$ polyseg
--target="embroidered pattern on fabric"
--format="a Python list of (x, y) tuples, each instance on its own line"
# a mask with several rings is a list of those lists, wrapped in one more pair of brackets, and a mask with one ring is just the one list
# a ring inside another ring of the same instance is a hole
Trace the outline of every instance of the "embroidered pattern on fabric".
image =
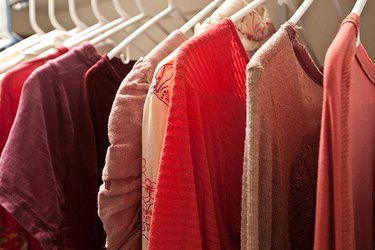
[(241, 19), (240, 23), (236, 26), (238, 32), (240, 33), (249, 40), (252, 41), (263, 41), (269, 37), (270, 35), (274, 33), (274, 30), (272, 21), (270, 18), (266, 18), (262, 19), (258, 16), (256, 12), (252, 12), (247, 15)]
[(310, 135), (305, 137), (299, 153), (296, 157), (291, 169), (291, 174), (289, 183), (289, 224), (290, 249), (313, 249), (314, 237), (315, 211), (316, 196), (317, 176), (317, 171), (319, 148), (319, 131), (314, 135)]
[(150, 228), (154, 198), (155, 193), (156, 189), (156, 183), (154, 182), (149, 178), (147, 178), (147, 173), (146, 161), (143, 157), (142, 160), (142, 225), (143, 237), (144, 237), (148, 240), (149, 240), (148, 235)]
[(151, 86), (151, 93), (156, 95), (160, 100), (168, 106), (169, 106), (171, 88), (170, 83), (174, 75), (174, 64), (170, 63), (166, 63), (168, 64), (163, 65), (158, 71), (155, 76), (155, 82), (156, 83)]

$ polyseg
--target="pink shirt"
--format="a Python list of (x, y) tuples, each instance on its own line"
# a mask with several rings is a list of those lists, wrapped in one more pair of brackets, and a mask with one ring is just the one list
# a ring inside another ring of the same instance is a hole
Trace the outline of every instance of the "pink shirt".
[(351, 14), (344, 20), (338, 33), (327, 53), (324, 68), (324, 100), (319, 160), (315, 233), (315, 249), (373, 249), (374, 220), (373, 189), (374, 182), (373, 178), (375, 162), (375, 66), (369, 58), (362, 45), (356, 48), (356, 38), (359, 27), (359, 19), (357, 15)]

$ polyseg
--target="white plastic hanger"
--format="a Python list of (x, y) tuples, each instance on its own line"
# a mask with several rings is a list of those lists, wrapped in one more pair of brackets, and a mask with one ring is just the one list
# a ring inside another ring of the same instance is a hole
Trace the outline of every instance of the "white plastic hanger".
[(237, 22), (246, 15), (261, 5), (267, 1), (265, 0), (254, 0), (246, 6), (241, 9), (230, 17), (230, 20), (235, 23)]
[(78, 31), (84, 30), (87, 26), (83, 21), (82, 22), (78, 16), (76, 6), (76, 1), (74, 0), (68, 0), (68, 2), (69, 14)]
[(203, 18), (208, 14), (214, 9), (219, 6), (225, 1), (223, 0), (214, 0), (208, 5), (198, 13), (182, 26), (179, 30), (183, 33), (185, 34), (186, 33), (192, 28), (193, 28), (195, 24), (196, 24)]
[[(124, 22), (131, 16), (126, 13), (126, 12), (119, 7), (119, 3), (114, 1), (114, 4), (116, 11), (122, 16), (106, 24), (104, 24), (97, 28), (80, 36), (74, 37), (71, 38), (65, 41), (63, 45), (68, 48), (71, 48), (76, 46), (80, 44), (85, 41), (87, 41), (96, 37), (106, 31), (111, 30), (111, 29), (120, 25)], [(95, 12), (97, 13), (99, 9), (97, 5), (97, 0), (95, 1), (90, 2), (95, 4), (93, 5), (92, 5), (94, 14)], [(96, 10), (93, 9), (96, 8)]]
[[(131, 16), (121, 7), (120, 0), (113, 0), (113, 4), (115, 8), (115, 9), (120, 16), (125, 19), (125, 20), (130, 18)], [(150, 15), (146, 14), (143, 7), (141, 3), (137, 3), (137, 5), (142, 14), (143, 13), (145, 13), (147, 16), (147, 18), (150, 18)], [(143, 34), (146, 36), (152, 41), (156, 44), (158, 43), (154, 38), (147, 33)], [(142, 21), (146, 19), (146, 18), (142, 20)], [(161, 27), (163, 26), (159, 26), (159, 28)]]
[(141, 13), (129, 19), (115, 27), (98, 36), (91, 40), (90, 39), (90, 44), (95, 45), (99, 43), (112, 36), (120, 31), (122, 31), (126, 28), (131, 26), (139, 22), (148, 16), (144, 13)]
[(98, 21), (99, 24), (103, 24), (108, 23), (108, 21), (106, 17), (101, 13), (99, 9), (99, 5), (98, 0), (91, 0), (91, 4), (92, 10), (94, 14), (94, 15)]
[(113, 0), (113, 4), (117, 13), (122, 17), (126, 19), (128, 19), (132, 16), (130, 15), (121, 7), (120, 0)]
[(36, 35), (37, 34), (43, 34), (45, 33), (40, 27), (37, 22), (36, 15), (36, 4), (35, 0), (29, 0), (29, 18), (30, 24), (32, 28)]
[(48, 0), (48, 16), (53, 27), (57, 30), (66, 30), (58, 21), (56, 17), (55, 10), (55, 0)]
[(305, 0), (293, 15), (289, 20), (289, 22), (294, 23), (292, 24), (297, 24), (298, 22), (305, 13), (309, 8), (314, 1), (315, 0)]
[(358, 14), (356, 15), (360, 16), (367, 2), (367, 0), (357, 0), (356, 3), (351, 12), (353, 14)]
[[(145, 31), (165, 17), (174, 13), (178, 12), (178, 8), (174, 5), (174, 1), (172, 0), (168, 0), (168, 7), (152, 18), (131, 34), (124, 40), (108, 53), (107, 55), (110, 60), (114, 58), (117, 55), (121, 54), (122, 51), (136, 39), (136, 38), (145, 33)], [(139, 0), (135, 0), (140, 6), (142, 5)], [(179, 16), (182, 13), (178, 13)]]
[[(351, 12), (352, 14), (356, 14), (356, 15), (360, 16), (367, 2), (367, 0), (357, 0), (357, 1)], [(357, 48), (360, 44), (360, 31), (358, 31), (358, 32), (356, 43)]]
[[(36, 44), (40, 41), (40, 37), (44, 34), (44, 32), (39, 26), (37, 23), (36, 16), (36, 5), (35, 0), (29, 0), (28, 4), (25, 6), (28, 6), (29, 10), (29, 20), (32, 28), (35, 33), (32, 35), (24, 39), (7, 49), (1, 52), (0, 54), (12, 53), (12, 51), (19, 50), (17, 51), (22, 51)], [(1, 19), (2, 18), (7, 18), (6, 12), (4, 15), (0, 14)], [(6, 24), (6, 22), (3, 23)], [(8, 30), (5, 31), (8, 32)]]
[[(246, 6), (231, 16), (230, 18), (233, 22), (237, 22), (247, 14), (249, 13), (258, 7), (262, 4), (266, 2), (266, 0), (254, 0)], [(289, 20), (290, 23), (296, 24), (307, 10), (310, 6), (312, 4), (313, 0), (305, 0)], [(279, 4), (286, 3), (290, 8), (291, 4), (292, 3), (288, 3), (288, 1), (282, 0), (278, 0)]]
[(67, 44), (73, 43), (76, 44), (78, 43), (73, 42), (76, 41), (78, 38), (80, 42), (78, 44), (82, 42), (86, 40), (81, 41), (81, 39), (79, 38), (83, 37), (108, 23), (108, 21), (100, 11), (99, 8), (98, 0), (91, 0), (90, 4), (94, 15), (97, 20), (97, 23), (83, 30), (69, 38), (64, 42)]
[[(88, 33), (81, 36), (74, 40), (69, 38), (63, 45), (68, 48), (74, 47), (82, 43), (82, 42), (90, 40), (90, 43), (94, 46), (103, 41), (112, 35), (118, 32), (139, 22), (143, 19), (146, 14), (144, 13), (127, 20), (125, 17), (121, 17), (109, 23), (105, 24), (98, 28)], [(118, 11), (128, 17), (128, 15), (125, 10)], [(139, 50), (143, 55), (144, 53), (138, 46), (134, 45), (135, 48)], [(120, 8), (119, 5), (115, 8)]]

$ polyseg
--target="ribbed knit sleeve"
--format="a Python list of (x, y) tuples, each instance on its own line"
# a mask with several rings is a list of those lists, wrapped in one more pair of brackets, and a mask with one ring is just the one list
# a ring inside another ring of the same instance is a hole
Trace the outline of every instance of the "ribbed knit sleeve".
[(239, 249), (241, 184), (245, 127), (245, 67), (248, 59), (231, 20), (223, 20), (206, 32), (186, 42), (180, 49), (176, 58), (174, 84), (172, 87), (170, 104), (158, 178), (150, 234), (149, 249)]

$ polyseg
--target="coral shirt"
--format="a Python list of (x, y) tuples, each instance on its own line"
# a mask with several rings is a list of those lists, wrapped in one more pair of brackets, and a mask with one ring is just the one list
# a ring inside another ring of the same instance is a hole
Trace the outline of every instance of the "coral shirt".
[(337, 35), (327, 52), (324, 68), (324, 98), (322, 126), (319, 157), (317, 199), (314, 249), (318, 250), (331, 249), (374, 249), (373, 239), (374, 229), (374, 196), (375, 138), (375, 66), (366, 53), (362, 45), (356, 48), (356, 37), (359, 27), (359, 17), (351, 13), (343, 22)]

